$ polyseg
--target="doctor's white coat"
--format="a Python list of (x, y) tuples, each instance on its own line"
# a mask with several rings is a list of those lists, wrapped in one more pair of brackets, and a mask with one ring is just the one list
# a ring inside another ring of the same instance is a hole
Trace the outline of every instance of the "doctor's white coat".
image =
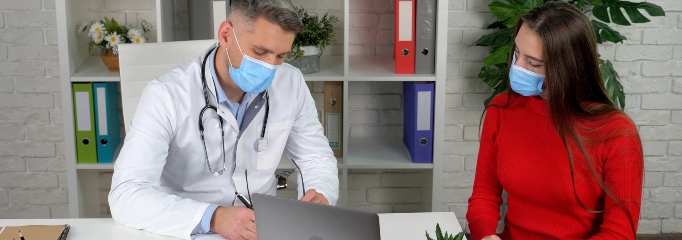
[[(199, 130), (199, 115), (205, 104), (202, 88), (201, 67), (205, 53), (195, 59), (172, 69), (150, 82), (146, 87), (141, 97), (124, 144), (116, 161), (111, 190), (108, 198), (113, 219), (125, 225), (159, 234), (188, 239), (210, 203), (226, 206), (242, 205), (235, 197), (235, 191), (248, 196), (247, 192), (275, 195), (276, 187), (275, 171), (283, 152), (296, 161), (303, 175), (306, 190), (313, 189), (323, 194), (333, 206), (338, 198), (338, 176), (337, 163), (319, 122), (314, 102), (299, 70), (285, 63), (278, 68), (272, 85), (269, 89), (270, 111), (265, 134), (269, 141), (267, 148), (262, 152), (257, 152), (255, 145), (261, 133), (265, 110), (262, 106), (250, 123), (244, 118), (242, 136), (238, 138), (240, 132), (234, 116), (221, 104), (217, 111), (223, 118), (225, 156), (227, 169), (223, 175), (215, 176), (208, 170)], [(215, 172), (223, 168), (222, 160), (217, 115), (204, 117), (207, 149), (211, 167)], [(217, 106), (214, 82), (206, 63), (206, 82), (210, 92), (209, 100), (213, 106)], [(256, 101), (257, 95), (252, 95), (248, 105)], [(303, 195), (299, 177), (299, 198)]]

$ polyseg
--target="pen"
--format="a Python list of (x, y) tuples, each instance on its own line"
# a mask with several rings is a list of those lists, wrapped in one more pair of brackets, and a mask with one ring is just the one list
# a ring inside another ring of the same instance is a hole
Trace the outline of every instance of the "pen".
[(239, 200), (248, 208), (253, 210), (253, 206), (252, 205), (242, 194), (235, 192), (236, 195)]
[(19, 229), (19, 236), (21, 240), (25, 240), (24, 236), (23, 235)]

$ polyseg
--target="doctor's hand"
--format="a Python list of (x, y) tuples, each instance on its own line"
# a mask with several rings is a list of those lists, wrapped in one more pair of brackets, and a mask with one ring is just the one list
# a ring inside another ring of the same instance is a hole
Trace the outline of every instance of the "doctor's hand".
[(217, 208), (212, 217), (210, 225), (210, 231), (220, 234), (223, 237), (232, 240), (257, 240), (257, 236), (254, 211), (248, 208), (239, 206), (237, 207), (225, 207), (221, 206)]
[(305, 202), (309, 202), (322, 204), (329, 205), (329, 203), (327, 199), (325, 198), (323, 194), (317, 192), (313, 189), (311, 189), (307, 191), (306, 190), (305, 194), (300, 200)]

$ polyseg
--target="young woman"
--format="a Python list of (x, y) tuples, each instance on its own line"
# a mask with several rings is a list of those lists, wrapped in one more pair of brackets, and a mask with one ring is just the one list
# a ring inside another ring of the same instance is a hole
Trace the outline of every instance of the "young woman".
[[(473, 240), (522, 239), (634, 239), (637, 231), (642, 190), (643, 160), (640, 140), (634, 124), (607, 96), (600, 71), (595, 33), (590, 22), (583, 13), (571, 5), (563, 2), (550, 2), (532, 10), (518, 21), (515, 31), (508, 84), (511, 88), (493, 99), (485, 114), (473, 192), (469, 200), (467, 219)], [(508, 195), (504, 229), (501, 234), (496, 235), (503, 189)]]

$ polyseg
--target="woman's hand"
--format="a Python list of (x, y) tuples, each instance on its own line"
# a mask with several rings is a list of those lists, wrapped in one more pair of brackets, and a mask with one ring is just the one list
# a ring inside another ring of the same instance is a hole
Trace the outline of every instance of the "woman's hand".
[(499, 236), (495, 235), (489, 235), (491, 236), (487, 236), (481, 239), (482, 240), (501, 240), (501, 238)]

